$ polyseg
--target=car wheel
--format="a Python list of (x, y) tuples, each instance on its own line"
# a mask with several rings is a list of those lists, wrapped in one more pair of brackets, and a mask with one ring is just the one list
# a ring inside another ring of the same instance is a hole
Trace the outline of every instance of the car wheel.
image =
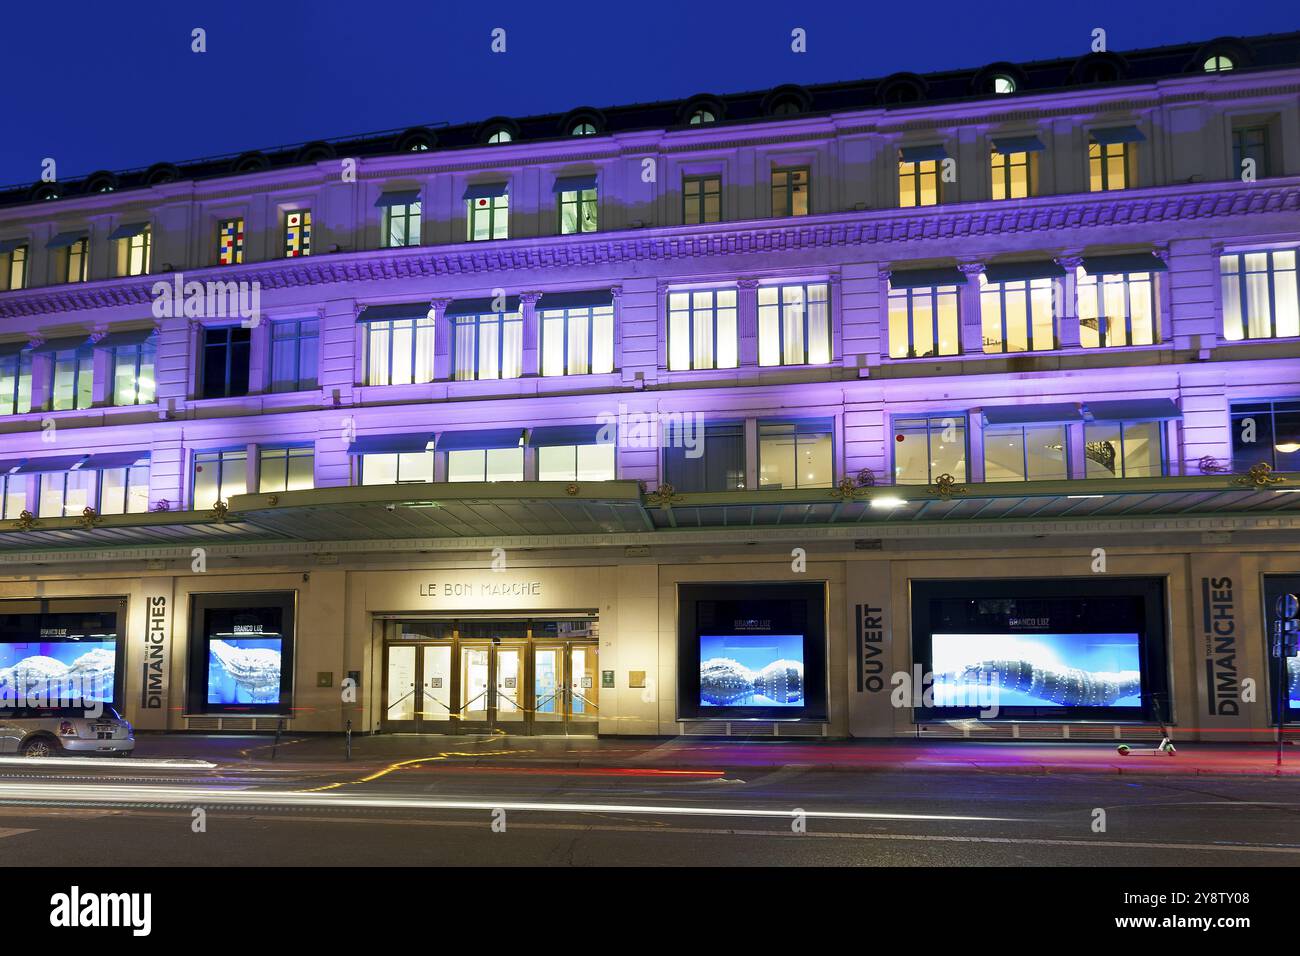
[(28, 757), (51, 757), (57, 755), (62, 751), (57, 742), (47, 737), (41, 736), (30, 739), (23, 744), (20, 750), (20, 755)]

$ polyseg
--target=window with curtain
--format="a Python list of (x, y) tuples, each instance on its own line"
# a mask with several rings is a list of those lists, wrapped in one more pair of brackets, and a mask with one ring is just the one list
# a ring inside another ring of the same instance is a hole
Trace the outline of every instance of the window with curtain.
[(967, 478), (966, 464), (967, 418), (965, 413), (955, 415), (897, 419), (893, 422), (891, 447), (893, 451), (893, 471), (895, 484), (931, 484), (939, 475), (950, 474), (960, 482)]
[(151, 227), (145, 226), (142, 230), (131, 236), (115, 240), (116, 250), (116, 275), (121, 276), (139, 276), (149, 274), (151, 258)]
[(53, 379), (52, 410), (86, 409), (91, 407), (93, 398), (93, 346), (86, 345), (75, 349), (64, 350), (53, 353), (54, 374)]
[(589, 444), (549, 445), (536, 448), (538, 481), (559, 481), (574, 482), (615, 480), (615, 445), (611, 443), (587, 443)]
[(1096, 421), (1084, 425), (1086, 472), (1088, 478), (1154, 477), (1164, 475), (1163, 427), (1161, 422)]
[(155, 370), (157, 350), (157, 338), (152, 336), (144, 342), (134, 345), (120, 346), (112, 349), (111, 364), (113, 375), (113, 404), (117, 406), (142, 405), (153, 404), (156, 400), (156, 385)]
[(545, 376), (600, 374), (614, 371), (614, 314), (613, 305), (538, 310), (542, 346), (541, 374)]
[(149, 489), (150, 463), (146, 460), (130, 466), (104, 469), (98, 473), (99, 489), (99, 513), (104, 515), (144, 513), (149, 511)]
[(89, 504), (94, 475), (93, 471), (71, 470), (39, 474), (40, 490), (38, 517), (67, 517), (80, 515)]
[(559, 192), (559, 211), (560, 231), (562, 235), (597, 232), (597, 190), (593, 188), (585, 188)]
[(500, 240), (508, 238), (509, 205), (509, 194), (504, 193), (494, 196), (479, 196), (466, 199), (467, 219), (467, 240), (472, 241)]
[(10, 248), (0, 248), (0, 291), (20, 290), (27, 287), (28, 244), (17, 244)]
[(833, 427), (830, 421), (810, 422), (758, 422), (759, 460), (759, 486), (764, 489), (828, 488), (834, 484), (833, 450)]
[(828, 363), (831, 359), (831, 320), (828, 282), (811, 282), (759, 287), (757, 294), (758, 310), (759, 364), (763, 366), (817, 364)]
[(69, 283), (78, 283), (87, 281), (88, 275), (89, 241), (86, 237), (74, 241), (66, 247), (64, 256), (65, 270), (65, 281)]
[(744, 490), (746, 483), (744, 424), (740, 423), (722, 423), (706, 426), (690, 435), (669, 430), (665, 436), (664, 461), (664, 480), (678, 491), (706, 492)]
[(276, 393), (312, 390), (318, 388), (319, 340), (319, 319), (275, 321), (271, 325), (271, 391)]
[(991, 426), (984, 430), (985, 482), (1053, 480), (1063, 480), (1069, 478), (1067, 428), (1064, 424)]
[(683, 199), (683, 223), (689, 225), (721, 222), (721, 176), (689, 176), (683, 177), (682, 193)]
[(911, 162), (899, 160), (899, 208), (907, 208), (937, 205), (940, 201), (939, 160), (922, 160)]
[(958, 285), (940, 285), (903, 288), (890, 288), (888, 299), (889, 305), (889, 350), (891, 358), (911, 358), (956, 355), (960, 352)]
[(381, 246), (385, 248), (394, 248), (420, 245), (422, 206), (421, 200), (385, 206), (381, 235)]
[(24, 414), (31, 411), (32, 363), (32, 352), (25, 348), (16, 353), (0, 356), (0, 415)]
[(432, 317), (366, 322), (367, 354), (366, 385), (394, 385), (427, 383), (433, 380), (435, 324)]
[(804, 165), (799, 167), (777, 167), (772, 170), (771, 183), (772, 215), (777, 218), (805, 216), (809, 214), (809, 185), (810, 169)]
[(1099, 143), (1094, 140), (1089, 143), (1089, 187), (1092, 192), (1120, 190), (1130, 188), (1136, 152), (1136, 144), (1131, 142)]
[(1233, 161), (1232, 177), (1240, 180), (1247, 168), (1247, 159), (1253, 167), (1253, 174), (1256, 179), (1272, 176), (1270, 148), (1270, 130), (1267, 124), (1234, 127), (1232, 131)]
[(490, 313), (452, 316), (454, 377), (458, 380), (506, 379), (519, 377), (522, 373), (523, 331), (522, 312), (517, 311), (508, 313)]
[(1003, 153), (994, 148), (991, 153), (990, 165), (991, 171), (991, 197), (995, 200), (1025, 198), (1036, 195), (1037, 152), (1017, 152)]
[(379, 485), (421, 483), (431, 483), (434, 479), (434, 451), (423, 452), (366, 454), (359, 456), (361, 485)]
[(522, 447), (485, 449), (460, 449), (447, 451), (447, 482), (477, 482), (522, 481), (524, 469), (524, 451)]
[(259, 448), (259, 492), (270, 493), (310, 489), (314, 487), (314, 446), (298, 446), (294, 447)]
[(668, 343), (669, 369), (674, 370), (736, 368), (738, 364), (737, 292), (734, 288), (676, 291), (668, 294)]
[(1300, 335), (1300, 311), (1297, 281), (1296, 250), (1291, 248), (1221, 255), (1220, 260), (1224, 338), (1231, 341), (1285, 337)]
[(192, 506), (196, 511), (210, 508), (218, 501), (228, 501), (231, 496), (246, 494), (247, 488), (247, 450), (198, 452), (194, 455), (192, 479)]
[(1080, 266), (1077, 273), (1077, 304), (1080, 344), (1086, 348), (1149, 345), (1158, 341), (1159, 324), (1157, 274), (1152, 272), (1126, 272), (1091, 275)]
[(17, 519), (23, 511), (27, 510), (27, 498), (28, 476), (21, 474), (0, 475), (0, 518), (7, 520)]
[(990, 283), (982, 274), (980, 296), (983, 349), (985, 353), (1003, 353), (1050, 350), (1056, 347), (1053, 301), (1053, 278), (1040, 278)]

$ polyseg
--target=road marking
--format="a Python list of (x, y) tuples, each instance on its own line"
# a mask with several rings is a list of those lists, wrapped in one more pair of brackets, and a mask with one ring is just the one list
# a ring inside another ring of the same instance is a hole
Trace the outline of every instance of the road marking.
[[(140, 769), (215, 769), (218, 765), (204, 760), (194, 759), (168, 759), (96, 757), (57, 756), (50, 757), (0, 756), (0, 765), (13, 765), (30, 769), (72, 766), (95, 766), (124, 771)], [(106, 761), (125, 759), (130, 762), (111, 766)]]
[(500, 800), (455, 800), (409, 797), (346, 795), (339, 791), (240, 791), (163, 787), (44, 784), (36, 785), (0, 783), (0, 798), (45, 803), (61, 801), (107, 803), (179, 803), (211, 806), (215, 804), (345, 807), (375, 809), (505, 810), (559, 813), (635, 813), (670, 816), (706, 816), (785, 819), (896, 820), (974, 822), (1021, 822), (1016, 818), (955, 815), (766, 808), (545, 802)]
[(32, 828), (18, 828), (0, 827), (0, 839), (20, 835), (25, 833), (34, 832)]

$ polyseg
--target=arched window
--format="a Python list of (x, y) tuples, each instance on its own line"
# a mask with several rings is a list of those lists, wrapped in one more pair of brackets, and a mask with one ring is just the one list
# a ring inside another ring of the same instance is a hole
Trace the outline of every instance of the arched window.
[(1207, 58), (1202, 65), (1205, 72), (1225, 72), (1234, 69), (1234, 63), (1230, 57), (1223, 55), (1214, 55)]
[(993, 76), (993, 92), (996, 94), (1009, 94), (1016, 92), (1016, 83), (1014, 78), (1004, 74)]
[(589, 122), (584, 121), (574, 124), (571, 130), (571, 135), (576, 136), (583, 136), (596, 135), (597, 131), (595, 125)]
[(494, 131), (489, 135), (487, 142), (490, 144), (498, 144), (513, 142), (513, 136), (509, 130), (501, 128)]
[(692, 112), (688, 121), (690, 125), (701, 125), (716, 122), (716, 115), (708, 109), (699, 109)]

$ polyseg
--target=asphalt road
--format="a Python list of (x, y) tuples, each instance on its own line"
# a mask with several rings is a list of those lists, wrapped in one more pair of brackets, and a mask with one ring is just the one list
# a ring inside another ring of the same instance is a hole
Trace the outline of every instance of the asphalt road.
[(798, 767), (701, 772), (462, 766), (434, 761), (382, 768), (343, 765), (171, 767), (132, 759), (79, 762), (0, 761), (0, 851), (7, 866), (191, 866), (360, 865), (583, 866), (734, 865), (841, 866), (1295, 866), (1300, 863), (1300, 793), (1294, 780), (1251, 777), (1158, 777), (957, 772), (830, 772)]

